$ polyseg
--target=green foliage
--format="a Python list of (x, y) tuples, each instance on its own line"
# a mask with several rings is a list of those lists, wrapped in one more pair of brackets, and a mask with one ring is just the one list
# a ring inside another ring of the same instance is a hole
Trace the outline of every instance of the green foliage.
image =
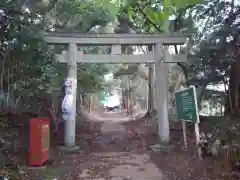
[(91, 63), (93, 64), (86, 64), (80, 65), (78, 73), (79, 87), (80, 88), (79, 90), (85, 93), (95, 93), (96, 91), (100, 91), (104, 90), (105, 82), (104, 75), (110, 72), (112, 68), (111, 65), (103, 65), (97, 64)]
[[(189, 66), (188, 68), (192, 70), (189, 72), (189, 79), (191, 83), (196, 84), (210, 84), (226, 83), (230, 73), (231, 66), (236, 59), (238, 52), (236, 47), (238, 43), (236, 39), (239, 28), (238, 26), (239, 24), (236, 18), (239, 14), (239, 7), (237, 4), (234, 8), (231, 3), (227, 2), (220, 1), (213, 1), (215, 2), (210, 2), (206, 5), (200, 5), (196, 7), (188, 13), (181, 17), (183, 23), (188, 24), (185, 22), (191, 22), (188, 26), (195, 26), (196, 30), (192, 38), (191, 43), (192, 48), (190, 53), (194, 56), (189, 59)], [(198, 27), (200, 23), (204, 25), (202, 27)], [(228, 10), (232, 8), (232, 13)]]
[(82, 2), (74, 0), (71, 0), (75, 2), (75, 4), (71, 4), (71, 1), (63, 2), (64, 3), (58, 5), (57, 7), (57, 11), (58, 12), (53, 15), (57, 17), (57, 26), (62, 32), (65, 28), (65, 31), (77, 31), (82, 33), (86, 33), (87, 32), (93, 27), (97, 25), (105, 25), (110, 21), (113, 19), (109, 11), (106, 11), (104, 8), (100, 7), (93, 6), (90, 4), (86, 4), (86, 2)]
[[(0, 7), (1, 11), (0, 16), (1, 25), (0, 28), (0, 34), (2, 42), (0, 48), (2, 60), (1, 65), (3, 81), (3, 91), (7, 92), (16, 97), (22, 96), (26, 106), (29, 104), (34, 104), (44, 99), (49, 102), (57, 97), (62, 89), (67, 72), (66, 65), (55, 62), (54, 56), (55, 50), (45, 44), (39, 34), (43, 30), (76, 31), (86, 33), (93, 27), (99, 25), (103, 26), (114, 18), (111, 12), (104, 7), (96, 4), (90, 1), (79, 1), (75, 0), (65, 1), (51, 1), (47, 4), (42, 4), (36, 1), (32, 1), (29, 3), (21, 4), (21, 2), (16, 0), (0, 1)], [(104, 74), (108, 73), (111, 69), (108, 65), (102, 64), (81, 64), (79, 67), (78, 76), (80, 91), (86, 93), (92, 93), (103, 89), (104, 83)], [(87, 53), (94, 51), (99, 52), (100, 48), (86, 48)]]
[[(1, 59), (5, 59), (3, 84), (4, 86), (3, 91), (7, 91), (7, 86), (11, 87), (11, 91), (17, 94), (31, 94), (36, 96), (45, 94), (49, 96), (54, 96), (61, 90), (66, 73), (66, 66), (55, 62), (54, 59), (54, 52), (43, 42), (38, 34), (42, 30), (73, 31), (87, 33), (93, 28), (97, 26), (104, 26), (108, 23), (115, 20), (117, 15), (119, 22), (124, 27), (130, 27), (139, 32), (152, 32), (185, 31), (196, 31), (191, 38), (192, 47), (190, 53), (194, 56), (190, 58), (187, 66), (189, 83), (197, 85), (204, 83), (218, 83), (226, 80), (229, 75), (229, 70), (236, 57), (236, 53), (233, 47), (236, 40), (234, 38), (239, 33), (238, 26), (239, 24), (236, 19), (239, 14), (239, 7), (235, 6), (231, 16), (230, 16), (228, 10), (232, 3), (216, 1), (211, 2), (200, 0), (162, 0), (154, 1), (118, 0), (114, 1), (104, 0), (82, 1), (72, 0), (54, 1), (44, 4), (34, 1), (24, 4), (16, 0), (0, 1), (0, 7), (6, 15), (1, 14), (1, 21), (0, 38), (6, 42), (1, 44)], [(78, 68), (78, 78), (79, 82), (78, 86), (83, 93), (91, 93), (103, 90), (106, 83), (103, 76), (113, 70), (113, 67), (105, 64), (80, 64)], [(137, 81), (137, 76), (141, 76), (141, 79), (146, 79), (145, 73), (138, 64), (125, 67), (120, 67), (114, 76), (129, 76)], [(91, 53), (108, 52), (110, 48), (102, 47), (87, 47), (83, 49), (85, 53)], [(8, 83), (7, 70), (11, 71), (11, 79)], [(169, 20), (174, 14), (176, 17), (174, 21)], [(201, 30), (199, 23), (205, 24)], [(227, 41), (226, 39), (232, 37), (234, 40)]]
[(128, 15), (130, 20), (133, 20), (136, 27), (137, 28), (142, 30), (146, 32), (160, 31), (160, 32), (164, 31), (168, 31), (170, 27), (169, 20), (173, 15), (177, 16), (179, 12), (186, 8), (193, 6), (197, 4), (202, 3), (202, 0), (186, 0), (182, 1), (172, 0), (166, 0), (152, 1), (146, 0), (148, 1), (139, 1), (134, 0), (130, 1), (127, 1), (125, 4), (124, 11), (126, 11)]
[[(32, 89), (30, 94), (36, 96), (39, 92), (53, 93), (56, 87), (52, 86), (52, 89), (48, 83), (52, 82), (52, 73), (58, 75), (53, 56), (52, 52), (48, 49), (46, 45), (41, 39), (38, 32), (42, 29), (41, 23), (37, 22), (39, 19), (36, 14), (31, 13), (23, 9), (19, 9), (16, 4), (12, 1), (7, 1), (5, 5), (4, 3), (1, 7), (4, 7), (2, 16), (6, 16), (3, 20), (1, 28), (5, 33), (3, 38), (5, 41), (1, 46), (3, 53), (3, 60), (1, 64), (4, 71), (2, 75), (6, 77), (7, 73), (5, 71), (7, 70), (12, 73), (10, 82), (8, 82), (7, 86), (13, 87), (10, 89), (17, 93), (23, 91), (28, 91), (28, 89)], [(10, 75), (8, 74), (6, 81), (9, 81)], [(5, 86), (7, 82), (2, 82)], [(32, 87), (34, 90), (33, 92)]]
[[(223, 82), (227, 82), (232, 63), (235, 61), (237, 53), (233, 46), (236, 42), (239, 24), (236, 17), (239, 15), (239, 9), (238, 4), (234, 6), (232, 13), (228, 10), (232, 8), (231, 2), (219, 1), (187, 0), (181, 1), (175, 0), (153, 1), (126, 1), (123, 10), (133, 22), (135, 29), (139, 29), (143, 32), (160, 32), (177, 31), (192, 32), (193, 34), (189, 42), (190, 44), (190, 54), (187, 65), (185, 64), (188, 74), (188, 83), (193, 85), (208, 84), (217, 84)], [(174, 14), (175, 20), (170, 21), (170, 20)]]
[(129, 65), (127, 66), (119, 66), (119, 70), (118, 68), (117, 72), (114, 73), (114, 77), (116, 78), (120, 78), (118, 77), (126, 75), (130, 76), (135, 74), (136, 72), (137, 74), (138, 69), (138, 65)]

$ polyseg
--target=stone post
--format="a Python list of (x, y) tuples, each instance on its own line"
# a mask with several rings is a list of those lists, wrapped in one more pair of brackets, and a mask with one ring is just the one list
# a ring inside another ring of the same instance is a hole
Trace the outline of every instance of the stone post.
[(158, 127), (160, 139), (160, 141), (168, 143), (170, 139), (169, 125), (168, 112), (168, 64), (164, 63), (165, 53), (164, 48), (162, 44), (156, 44), (154, 49), (155, 55), (155, 62), (156, 60), (155, 67), (155, 73), (156, 77), (155, 79), (156, 87), (157, 111)]
[(77, 82), (77, 44), (69, 44), (68, 47), (68, 65), (68, 75), (67, 80), (69, 79), (73, 81), (72, 89), (73, 103), (73, 107), (72, 111), (69, 116), (65, 123), (65, 126), (64, 145), (69, 148), (72, 148), (76, 146), (75, 141), (76, 123), (76, 108)]

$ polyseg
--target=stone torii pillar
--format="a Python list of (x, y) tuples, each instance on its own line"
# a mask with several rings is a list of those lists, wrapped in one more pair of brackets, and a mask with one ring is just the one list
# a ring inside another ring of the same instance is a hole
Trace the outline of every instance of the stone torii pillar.
[(170, 139), (169, 125), (168, 114), (168, 64), (164, 62), (166, 58), (165, 56), (167, 52), (164, 50), (164, 46), (161, 44), (155, 44), (154, 48), (155, 56), (155, 72), (156, 94), (155, 92), (157, 102), (156, 103), (157, 109), (158, 129), (160, 140), (160, 141), (168, 143)]
[(68, 45), (68, 62), (67, 60), (68, 72), (67, 79), (71, 79), (73, 80), (72, 87), (73, 105), (72, 113), (70, 115), (65, 122), (64, 129), (64, 144), (66, 147), (67, 148), (74, 148), (76, 147), (75, 140), (75, 136), (76, 126), (75, 128), (76, 120), (76, 105), (77, 87), (77, 54), (78, 50), (77, 48), (77, 44), (71, 43), (69, 44)]

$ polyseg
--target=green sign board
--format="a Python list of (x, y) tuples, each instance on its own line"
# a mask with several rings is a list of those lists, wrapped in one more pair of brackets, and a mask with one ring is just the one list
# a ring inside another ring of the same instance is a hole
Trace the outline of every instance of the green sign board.
[(177, 114), (178, 120), (192, 122), (194, 123), (199, 122), (199, 117), (197, 103), (195, 87), (191, 87), (179, 91), (175, 93), (175, 95)]

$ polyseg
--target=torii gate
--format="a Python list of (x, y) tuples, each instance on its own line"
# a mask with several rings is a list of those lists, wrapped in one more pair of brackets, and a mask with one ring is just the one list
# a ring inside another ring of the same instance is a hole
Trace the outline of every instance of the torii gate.
[[(157, 112), (159, 135), (161, 141), (168, 142), (170, 138), (169, 128), (168, 109), (168, 63), (185, 62), (186, 60), (186, 54), (169, 54), (168, 49), (164, 48), (165, 46), (172, 45), (180, 45), (185, 44), (187, 38), (181, 33), (159, 34), (87, 34), (65, 33), (50, 32), (52, 33), (44, 33), (44, 39), (49, 44), (68, 44), (68, 53), (56, 54), (56, 57), (59, 62), (68, 64), (68, 76), (77, 80), (77, 63), (154, 63), (155, 67), (156, 81), (155, 79), (156, 86)], [(66, 121), (65, 128), (64, 145), (69, 149), (76, 147), (75, 142), (76, 108), (75, 108), (73, 117)], [(98, 46), (105, 45), (111, 45), (111, 54), (83, 54), (77, 50), (77, 45), (94, 45)], [(152, 45), (154, 49), (146, 54), (134, 55), (126, 55), (121, 53), (121, 45)], [(76, 97), (77, 83), (73, 89), (74, 104), (76, 104)]]

